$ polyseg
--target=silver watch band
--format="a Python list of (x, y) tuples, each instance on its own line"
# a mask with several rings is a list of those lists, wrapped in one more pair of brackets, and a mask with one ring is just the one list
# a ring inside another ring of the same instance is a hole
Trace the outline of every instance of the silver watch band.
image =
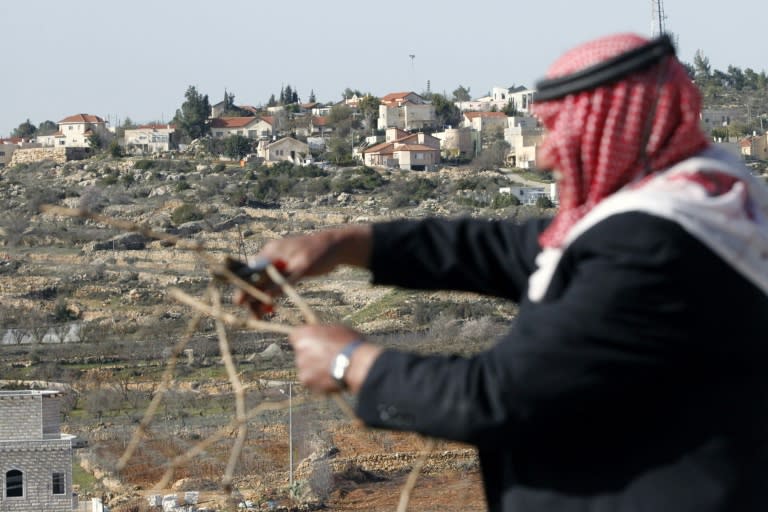
[(342, 389), (346, 389), (348, 387), (345, 378), (347, 370), (350, 364), (352, 354), (364, 341), (357, 339), (348, 344), (340, 350), (333, 360), (331, 368), (331, 376)]

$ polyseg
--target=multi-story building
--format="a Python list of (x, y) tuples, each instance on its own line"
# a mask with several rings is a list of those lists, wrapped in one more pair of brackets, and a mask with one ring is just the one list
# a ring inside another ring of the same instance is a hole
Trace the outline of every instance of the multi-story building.
[(91, 147), (90, 137), (94, 136), (99, 137), (104, 142), (109, 142), (115, 136), (110, 130), (106, 121), (98, 116), (87, 114), (77, 114), (64, 118), (58, 122), (58, 132), (52, 134), (37, 137), (37, 142), (41, 143), (43, 146), (87, 148)]
[(275, 133), (275, 119), (271, 116), (264, 116), (262, 117), (221, 117), (212, 119), (210, 124), (211, 130), (211, 135), (215, 138), (223, 138), (235, 135), (239, 135), (250, 139), (259, 140), (268, 140), (272, 138)]
[(17, 391), (0, 391), (0, 485), (2, 489), (0, 496), (0, 512), (71, 512), (76, 506), (72, 491), (72, 440), (74, 436), (62, 434), (60, 428), (60, 392), (21, 390)]
[(169, 151), (178, 147), (178, 136), (174, 125), (166, 124), (148, 124), (129, 129), (125, 129), (124, 136), (124, 143), (127, 148), (145, 153), (156, 153)]
[(434, 106), (419, 95), (412, 92), (390, 93), (382, 98), (379, 108), (378, 129), (397, 128), (409, 131), (414, 131), (435, 126), (437, 121)]

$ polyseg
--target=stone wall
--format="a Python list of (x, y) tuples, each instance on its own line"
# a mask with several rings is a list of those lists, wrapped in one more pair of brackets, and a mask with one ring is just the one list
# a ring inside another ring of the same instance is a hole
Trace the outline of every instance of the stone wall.
[(0, 395), (0, 413), (2, 417), (0, 421), (0, 440), (4, 441), (21, 440), (42, 439), (43, 435), (42, 428), (42, 399), (40, 394), (33, 394), (22, 394)]
[(10, 164), (12, 166), (24, 163), (32, 163), (47, 160), (51, 160), (57, 163), (63, 163), (73, 160), (80, 160), (88, 158), (91, 154), (90, 148), (81, 148), (47, 147), (45, 148), (20, 148), (14, 151)]

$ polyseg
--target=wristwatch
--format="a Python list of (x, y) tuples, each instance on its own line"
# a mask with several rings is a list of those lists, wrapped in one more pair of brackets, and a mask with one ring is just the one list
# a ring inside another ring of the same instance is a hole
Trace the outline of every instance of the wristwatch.
[(352, 353), (364, 342), (358, 339), (351, 342), (344, 347), (335, 357), (332, 364), (330, 373), (335, 382), (343, 389), (347, 389), (348, 386), (345, 380), (345, 375), (350, 364)]

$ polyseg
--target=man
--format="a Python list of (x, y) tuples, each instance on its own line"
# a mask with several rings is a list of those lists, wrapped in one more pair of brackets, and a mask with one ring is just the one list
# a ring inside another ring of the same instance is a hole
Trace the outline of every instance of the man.
[(298, 327), (291, 336), (299, 379), (312, 390), (326, 393), (346, 388), (358, 396), (356, 412), (370, 426), (415, 431), (478, 446), (488, 505), (491, 511), (768, 511), (768, 193), (737, 160), (712, 147), (699, 129), (700, 97), (666, 37), (651, 41), (628, 33), (591, 41), (563, 55), (539, 84), (534, 108), (548, 132), (540, 152), (540, 164), (557, 172), (561, 189), (560, 208), (553, 221), (542, 219), (519, 225), (498, 221), (432, 219), (352, 226), (268, 243), (257, 257), (284, 261), (291, 280), (327, 273), (342, 263), (371, 269), (374, 282), (420, 289), (456, 289), (504, 297), (519, 303), (519, 314), (511, 330), (490, 349), (469, 358), (418, 355), (379, 348), (342, 324)]

